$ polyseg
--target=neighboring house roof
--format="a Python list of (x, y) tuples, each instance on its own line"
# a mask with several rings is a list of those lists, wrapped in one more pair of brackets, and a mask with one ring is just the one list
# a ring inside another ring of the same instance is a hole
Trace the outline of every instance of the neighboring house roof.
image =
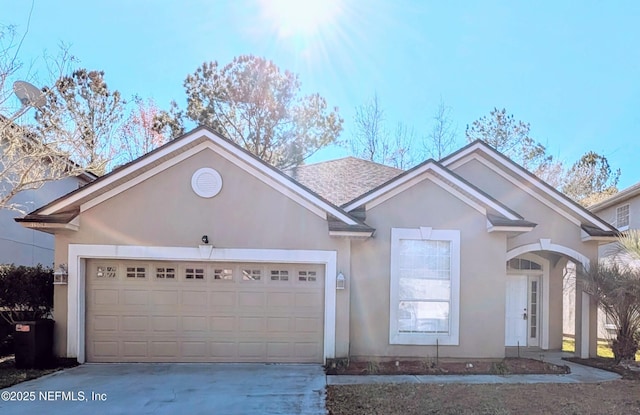
[(401, 174), (403, 170), (366, 160), (353, 157), (346, 157), (340, 159), (300, 166), (289, 169), (285, 173), (305, 186), (326, 199), (339, 206), (351, 201), (361, 195)]
[(57, 199), (25, 216), (16, 220), (25, 226), (42, 227), (37, 225), (44, 222), (44, 217), (56, 216), (60, 219), (46, 222), (52, 224), (60, 223), (66, 219), (72, 220), (80, 212), (90, 208), (124, 191), (151, 176), (172, 166), (186, 158), (206, 148), (212, 149), (228, 160), (244, 169), (315, 213), (327, 219), (332, 218), (327, 222), (331, 234), (354, 236), (359, 233), (370, 237), (375, 230), (359, 219), (351, 215), (342, 209), (231, 141), (220, 136), (208, 127), (198, 127), (137, 159), (117, 168), (87, 185)]
[[(37, 138), (35, 133), (31, 132), (27, 132), (23, 131), (21, 136), (25, 142), (33, 144), (42, 144)], [(84, 171), (76, 177), (83, 180), (86, 184), (95, 180), (100, 176), (88, 171)], [(9, 122), (10, 124), (4, 128), (9, 128), (13, 130), (21, 130), (25, 128), (10, 120), (6, 117), (0, 114), (0, 122)], [(69, 167), (68, 169), (77, 168), (81, 166), (69, 158), (63, 158)], [(0, 135), (0, 139), (4, 136)], [(2, 150), (0, 146), (0, 154)], [(46, 158), (44, 161), (47, 162)]]
[(640, 183), (636, 184), (624, 189), (604, 200), (589, 207), (590, 211), (595, 213), (617, 204), (623, 203), (632, 198), (640, 195)]
[(476, 159), (539, 200), (557, 212), (579, 225), (588, 237), (594, 237), (615, 238), (618, 234), (617, 229), (542, 180), (484, 142), (476, 140), (461, 149), (442, 159), (441, 163), (448, 168), (454, 168), (472, 159)]

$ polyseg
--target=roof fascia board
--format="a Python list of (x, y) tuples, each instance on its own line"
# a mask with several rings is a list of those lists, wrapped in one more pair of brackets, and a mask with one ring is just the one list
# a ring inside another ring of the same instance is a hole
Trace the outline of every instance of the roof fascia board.
[[(291, 197), (294, 194), (306, 200), (324, 211), (326, 220), (326, 213), (329, 213), (349, 225), (355, 225), (360, 224), (339, 208), (338, 208), (319, 198), (319, 197), (303, 188), (283, 173), (275, 169), (244, 151), (240, 151), (232, 144), (212, 133), (208, 130), (204, 130), (207, 136), (211, 138), (213, 142), (222, 148), (227, 151), (218, 153), (223, 157), (232, 162), (249, 173), (253, 173), (245, 167), (250, 166), (258, 171), (279, 185), (276, 189), (282, 191), (282, 186), (293, 193), (287, 194)], [(241, 160), (243, 164), (239, 163)]]
[(120, 171), (116, 172), (110, 176), (105, 178), (97, 184), (92, 186), (90, 185), (71, 196), (49, 206), (40, 213), (44, 215), (55, 213), (62, 210), (85, 197), (89, 195), (96, 190), (95, 185), (99, 189), (110, 185), (138, 169), (152, 163), (173, 152), (178, 145), (183, 146), (192, 142), (200, 138), (200, 134), (195, 133), (190, 137), (186, 136), (172, 145), (169, 145), (162, 149), (144, 158), (137, 163), (133, 163), (127, 166)]
[(615, 205), (627, 202), (627, 200), (640, 195), (640, 188), (637, 184), (627, 189), (623, 190), (603, 201), (599, 203), (593, 205), (588, 208), (591, 211), (595, 213)]
[[(135, 186), (140, 183), (202, 151), (209, 149), (215, 151), (215, 146), (210, 142), (203, 142), (173, 157), (161, 164), (139, 175), (87, 202), (82, 205), (80, 211), (83, 212)], [(326, 212), (298, 195), (287, 191), (287, 189), (277, 189), (318, 216), (324, 219), (326, 218)], [(271, 187), (280, 187), (275, 183), (267, 179), (261, 180)]]
[(494, 209), (510, 219), (521, 219), (508, 210), (488, 198), (435, 163), (431, 162), (421, 167), (398, 179), (392, 181), (365, 197), (352, 203), (346, 205), (345, 210), (350, 211), (354, 210), (364, 205), (368, 208), (372, 208), (394, 196), (402, 192), (427, 178), (438, 185), (456, 196), (483, 214), (486, 214), (486, 209), (460, 192), (449, 184), (437, 177), (438, 176), (444, 177), (465, 191), (474, 196), (488, 206)]
[(496, 157), (495, 150), (491, 151), (487, 151), (487, 146), (478, 142), (454, 154), (442, 162), (445, 167), (449, 167), (455, 169), (454, 165), (462, 165), (457, 163), (466, 158), (477, 150), (479, 150), (496, 162), (499, 163), (520, 178), (532, 184), (535, 188), (551, 197), (569, 209), (580, 217), (594, 224), (603, 230), (610, 230), (610, 227), (605, 222), (594, 216), (588, 215), (576, 206), (548, 189), (538, 180), (533, 180), (526, 174), (518, 168), (513, 165), (513, 162), (509, 163), (501, 157)]
[(496, 173), (543, 204), (568, 220), (575, 225), (580, 226), (581, 222), (573, 216), (558, 207), (547, 199), (541, 196), (530, 188), (524, 185), (518, 180), (516, 179), (485, 159), (475, 154), (472, 154), (467, 158), (457, 161), (449, 166), (450, 168), (455, 169), (473, 160), (476, 160)]
[[(192, 134), (184, 137), (178, 141), (177, 145), (184, 146), (205, 136), (212, 141), (203, 143), (223, 157), (281, 192), (325, 219), (327, 212), (349, 225), (355, 225), (359, 223), (339, 209), (331, 205), (287, 179), (262, 162), (250, 156), (224, 140), (209, 130), (204, 128), (195, 130)], [(102, 182), (95, 185), (99, 189), (110, 185), (141, 167), (148, 165), (176, 150), (176, 146), (171, 145), (146, 157), (138, 163), (133, 163)], [(54, 213), (89, 195), (96, 189), (93, 185), (85, 191), (81, 191), (49, 207), (40, 213), (44, 214)], [(130, 187), (127, 182), (115, 188), (120, 190), (116, 193), (111, 191), (104, 193), (111, 195), (105, 198), (98, 197), (103, 201)], [(167, 162), (181, 156), (179, 155), (148, 171), (161, 171), (173, 165)], [(83, 211), (93, 206), (88, 202), (83, 205)], [(226, 151), (216, 151), (215, 145)], [(139, 176), (150, 177), (146, 172)], [(189, 153), (193, 149), (189, 149), (182, 154)], [(166, 166), (162, 169), (155, 170), (161, 166)], [(257, 170), (262, 175), (255, 175)], [(247, 167), (252, 166), (254, 171)], [(193, 148), (199, 148), (199, 144)]]

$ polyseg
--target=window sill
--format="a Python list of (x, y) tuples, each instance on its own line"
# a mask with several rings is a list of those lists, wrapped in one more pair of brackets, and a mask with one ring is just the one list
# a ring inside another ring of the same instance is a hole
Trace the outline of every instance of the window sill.
[(443, 345), (450, 346), (459, 346), (459, 341), (458, 336), (449, 334), (449, 335), (408, 334), (407, 334), (395, 334), (390, 337), (389, 342), (392, 345), (410, 345), (439, 346)]

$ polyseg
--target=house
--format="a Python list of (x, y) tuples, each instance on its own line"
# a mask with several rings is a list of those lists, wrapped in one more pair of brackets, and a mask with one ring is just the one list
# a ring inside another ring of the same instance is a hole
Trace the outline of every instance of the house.
[[(429, 160), (403, 173), (351, 158), (322, 165), (306, 166), (284, 174), (206, 127), (200, 127), (17, 220), (25, 227), (55, 234), (55, 263), (68, 268), (68, 282), (55, 285), (56, 353), (86, 362), (323, 362), (328, 358), (407, 357), (503, 357), (511, 347), (530, 347), (539, 350), (562, 348), (562, 271), (569, 261), (585, 267), (597, 260), (599, 244), (612, 241), (617, 229), (573, 202), (482, 142), (474, 142), (438, 162)], [(581, 290), (575, 305), (578, 355), (596, 355), (595, 303)], [(341, 188), (316, 183), (333, 170), (348, 182), (363, 176), (352, 167), (377, 177), (366, 185)]]
[[(589, 207), (589, 210), (604, 220), (612, 224), (621, 232), (633, 229), (640, 229), (640, 182), (621, 191), (602, 201)], [(604, 339), (608, 340), (615, 337), (616, 326), (602, 310), (598, 310), (598, 337)], [(604, 258), (617, 254), (617, 245), (613, 243), (602, 245), (599, 250), (599, 257)], [(571, 327), (571, 317), (570, 312), (567, 318), (569, 324), (567, 324), (570, 333)]]
[[(21, 226), (13, 220), (22, 215), (18, 210), (0, 209), (0, 264), (9, 264), (33, 266), (39, 264), (46, 266), (53, 266), (54, 260), (54, 236)], [(78, 176), (74, 176), (45, 183), (41, 188), (22, 191), (12, 198), (10, 202), (27, 211), (32, 210), (76, 189), (95, 179), (95, 175), (88, 173)], [(0, 122), (7, 122), (6, 118), (0, 115)], [(0, 156), (3, 149), (0, 143)]]

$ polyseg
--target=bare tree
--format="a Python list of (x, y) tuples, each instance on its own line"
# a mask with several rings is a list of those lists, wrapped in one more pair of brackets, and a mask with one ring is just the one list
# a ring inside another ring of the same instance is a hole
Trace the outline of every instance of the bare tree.
[(449, 154), (454, 150), (456, 143), (456, 138), (457, 130), (453, 123), (451, 116), (451, 107), (445, 105), (444, 101), (441, 98), (438, 107), (433, 117), (433, 125), (424, 142), (424, 149), (427, 156), (439, 160)]
[(391, 146), (388, 157), (384, 163), (400, 169), (405, 170), (411, 167), (415, 164), (415, 157), (414, 144), (416, 141), (416, 135), (414, 130), (401, 122), (398, 122), (394, 131), (392, 139)]
[[(85, 159), (86, 135), (61, 133), (68, 127), (65, 123), (57, 124), (44, 121), (48, 119), (68, 119), (67, 109), (62, 107), (45, 106), (38, 110), (40, 115), (44, 110), (56, 112), (31, 123), (25, 120), (28, 111), (33, 108), (26, 104), (16, 111), (11, 100), (17, 100), (13, 95), (13, 85), (19, 75), (25, 75), (23, 65), (19, 58), (20, 47), (23, 38), (18, 37), (14, 28), (10, 26), (0, 26), (0, 115), (0, 124), (0, 209), (11, 209), (22, 211), (26, 207), (15, 204), (14, 197), (20, 192), (39, 188), (46, 183), (68, 177), (79, 176), (85, 173), (98, 170), (104, 163)], [(51, 77), (50, 85), (55, 85), (56, 81), (64, 78), (73, 59), (63, 45), (58, 56), (51, 58), (45, 57)], [(37, 98), (50, 102), (58, 92), (53, 88), (44, 88), (42, 97)]]
[(391, 152), (391, 145), (388, 132), (385, 127), (385, 112), (379, 102), (377, 93), (372, 98), (365, 103), (356, 108), (356, 114), (354, 120), (355, 128), (349, 145), (352, 153), (357, 157), (384, 164), (388, 162), (389, 156)]

